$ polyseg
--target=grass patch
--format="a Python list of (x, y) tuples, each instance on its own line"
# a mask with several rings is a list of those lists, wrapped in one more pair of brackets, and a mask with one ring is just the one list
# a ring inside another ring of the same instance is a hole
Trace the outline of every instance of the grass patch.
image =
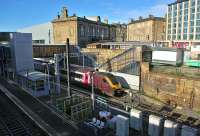
[(200, 111), (195, 112), (200, 115)]

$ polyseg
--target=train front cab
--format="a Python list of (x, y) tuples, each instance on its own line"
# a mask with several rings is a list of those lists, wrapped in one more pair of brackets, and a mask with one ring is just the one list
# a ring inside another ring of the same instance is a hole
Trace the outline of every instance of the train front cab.
[(118, 82), (117, 81), (114, 76), (110, 74), (100, 73), (95, 73), (94, 79), (94, 83), (95, 87), (101, 91), (103, 93), (109, 96), (121, 95), (123, 93), (120, 83)]
[(112, 96), (120, 96), (124, 93), (123, 92), (121, 85), (117, 80), (115, 76), (111, 74), (109, 74), (105, 76), (105, 78), (107, 81), (110, 87), (112, 92)]

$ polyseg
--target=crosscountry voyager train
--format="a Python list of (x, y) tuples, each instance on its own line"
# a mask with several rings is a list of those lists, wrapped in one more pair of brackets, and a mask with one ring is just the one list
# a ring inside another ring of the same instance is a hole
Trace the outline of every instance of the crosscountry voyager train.
[[(120, 95), (124, 92), (120, 84), (117, 80), (115, 76), (109, 73), (101, 72), (96, 71), (93, 76), (94, 76), (94, 85), (95, 89), (99, 91), (101, 93), (105, 94), (109, 96)], [(71, 64), (70, 66), (71, 70), (70, 71), (72, 83), (80, 85), (85, 88), (87, 88), (91, 87), (91, 71), (95, 70), (92, 68), (86, 67), (84, 68), (81, 66)], [(42, 64), (49, 62), (49, 59), (34, 58), (34, 64), (35, 70), (37, 70), (45, 73), (45, 71), (47, 68), (47, 66)], [(67, 78), (67, 73), (66, 69), (62, 68), (61, 68), (60, 72), (60, 76), (61, 82), (65, 82), (66, 84)], [(52, 76), (55, 74), (54, 69), (54, 64), (49, 64), (49, 71)]]
[[(115, 76), (109, 73), (101, 72), (96, 71), (93, 75), (94, 79), (93, 80), (95, 89), (99, 91), (104, 94), (108, 95), (109, 96), (118, 96), (123, 94), (123, 92), (122, 88), (120, 84), (117, 80)], [(81, 68), (83, 69), (79, 69), (74, 71), (69, 72), (71, 73), (71, 79), (73, 83), (78, 83), (82, 86), (86, 88), (91, 87), (92, 83), (91, 82), (91, 72), (92, 70), (88, 68)], [(66, 73), (67, 73), (66, 69), (62, 69), (61, 72), (61, 82), (66, 82)]]

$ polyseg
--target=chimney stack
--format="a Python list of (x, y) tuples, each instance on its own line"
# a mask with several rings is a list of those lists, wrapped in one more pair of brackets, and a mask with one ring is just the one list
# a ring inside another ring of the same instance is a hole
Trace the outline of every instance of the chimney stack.
[(67, 18), (68, 16), (68, 11), (66, 7), (63, 7), (62, 11), (61, 12), (61, 18)]

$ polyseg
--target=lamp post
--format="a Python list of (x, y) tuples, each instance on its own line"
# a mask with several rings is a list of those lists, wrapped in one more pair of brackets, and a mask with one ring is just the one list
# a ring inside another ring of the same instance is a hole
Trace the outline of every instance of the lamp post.
[(54, 63), (55, 67), (54, 65), (55, 70), (55, 74), (56, 84), (56, 90), (59, 95), (61, 91), (60, 86), (60, 75), (59, 62), (59, 55), (58, 54), (54, 54), (55, 65)]
[(51, 95), (50, 87), (50, 83), (49, 72), (49, 64), (47, 62), (46, 67), (47, 65), (47, 70), (48, 78), (47, 76), (48, 88), (49, 94)]
[(91, 74), (91, 79), (92, 91), (91, 89), (92, 93), (91, 95), (92, 103), (92, 109), (94, 112), (95, 106), (95, 100), (94, 87), (94, 71), (92, 71)]
[(85, 66), (85, 56), (83, 52), (83, 69)]
[(67, 37), (66, 53), (66, 54), (67, 68), (66, 66), (67, 70), (67, 96), (70, 97), (71, 95), (70, 82), (70, 62), (69, 57), (70, 53), (69, 40)]
[[(48, 86), (46, 87), (48, 87), (48, 91), (50, 95), (51, 94), (50, 89), (50, 79), (49, 75), (50, 77), (49, 72), (49, 63), (47, 62), (48, 63), (43, 63), (44, 66), (46, 66), (45, 75), (46, 73), (47, 72), (47, 82)], [(45, 79), (46, 81), (46, 78)], [(45, 76), (45, 77), (46, 77), (46, 76)]]

